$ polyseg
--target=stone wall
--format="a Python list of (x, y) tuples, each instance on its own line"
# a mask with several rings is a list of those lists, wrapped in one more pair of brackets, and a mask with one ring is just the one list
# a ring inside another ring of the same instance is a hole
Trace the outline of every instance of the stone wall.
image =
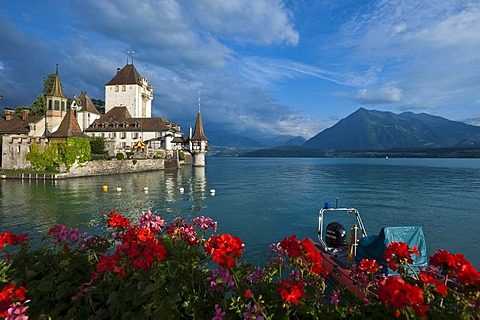
[(125, 159), (123, 160), (103, 160), (90, 161), (82, 165), (75, 164), (70, 170), (69, 172), (55, 175), (57, 179), (78, 177), (95, 176), (113, 174), (132, 173), (137, 172), (148, 171), (165, 170), (165, 163), (163, 159)]
[(31, 151), (31, 146), (35, 143), (39, 145), (43, 149), (45, 148), (48, 141), (45, 137), (32, 137), (24, 135), (4, 135), (2, 138), (2, 169), (26, 169), (30, 167), (30, 162), (26, 160), (27, 153)]

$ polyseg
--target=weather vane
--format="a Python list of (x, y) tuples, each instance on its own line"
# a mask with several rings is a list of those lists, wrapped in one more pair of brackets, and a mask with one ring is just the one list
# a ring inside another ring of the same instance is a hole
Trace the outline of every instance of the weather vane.
[(130, 55), (131, 59), (131, 64), (133, 64), (134, 50), (130, 51), (123, 51), (126, 53), (127, 59), (127, 64), (128, 66), (129, 57)]

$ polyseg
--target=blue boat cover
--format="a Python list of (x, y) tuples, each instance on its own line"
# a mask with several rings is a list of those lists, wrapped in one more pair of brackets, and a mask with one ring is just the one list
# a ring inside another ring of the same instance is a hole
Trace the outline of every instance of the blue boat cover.
[(427, 266), (428, 260), (426, 247), (426, 243), (422, 227), (418, 226), (408, 226), (404, 227), (383, 227), (378, 235), (364, 237), (360, 240), (357, 248), (356, 261), (357, 265), (363, 258), (374, 259), (384, 267), (383, 271), (388, 274), (397, 274), (389, 269), (384, 258), (384, 253), (390, 242), (405, 242), (411, 247), (416, 246), (420, 254), (420, 256), (412, 255), (413, 263), (410, 265), (417, 271), (419, 266)]

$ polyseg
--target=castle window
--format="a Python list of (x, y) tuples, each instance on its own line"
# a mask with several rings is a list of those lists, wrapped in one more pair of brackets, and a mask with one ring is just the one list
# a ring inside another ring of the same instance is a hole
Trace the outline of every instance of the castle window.
[(61, 110), (64, 111), (65, 111), (65, 103), (66, 102), (62, 101), (61, 106)]
[(48, 109), (51, 110), (52, 110), (52, 100), (49, 100), (48, 103)]
[(54, 101), (54, 110), (60, 110), (60, 104), (58, 100)]
[(122, 87), (122, 91), (125, 92), (126, 91), (126, 87), (124, 84)]
[(115, 92), (119, 92), (119, 86), (115, 86)]

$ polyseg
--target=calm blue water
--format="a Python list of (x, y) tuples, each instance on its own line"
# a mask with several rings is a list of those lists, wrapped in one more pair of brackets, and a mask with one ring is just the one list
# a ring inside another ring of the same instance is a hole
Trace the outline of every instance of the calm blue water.
[[(219, 222), (219, 232), (237, 235), (246, 243), (246, 257), (248, 261), (262, 264), (269, 245), (295, 233), (299, 237), (316, 237), (318, 211), (326, 200), (334, 204), (337, 196), (341, 206), (355, 207), (360, 211), (369, 234), (375, 234), (384, 226), (420, 225), (424, 229), (429, 255), (440, 247), (454, 253), (463, 253), (476, 267), (480, 269), (480, 159), (329, 159), (243, 158), (207, 158), (207, 168), (185, 168), (177, 170), (53, 181), (0, 180), (0, 231), (26, 232), (37, 237), (43, 236), (52, 225), (60, 223), (78, 227), (88, 232), (100, 232), (103, 225), (102, 214), (115, 210), (132, 218), (140, 217), (141, 211), (151, 210), (169, 220), (178, 214), (188, 218), (199, 215), (209, 216)], [(107, 193), (101, 192), (104, 184), (110, 186)], [(213, 187), (217, 191), (214, 197), (209, 192)], [(144, 185), (150, 189), (148, 193), (143, 192)], [(181, 187), (185, 188), (183, 195), (177, 190)], [(122, 187), (122, 192), (115, 192), (117, 186)]]

